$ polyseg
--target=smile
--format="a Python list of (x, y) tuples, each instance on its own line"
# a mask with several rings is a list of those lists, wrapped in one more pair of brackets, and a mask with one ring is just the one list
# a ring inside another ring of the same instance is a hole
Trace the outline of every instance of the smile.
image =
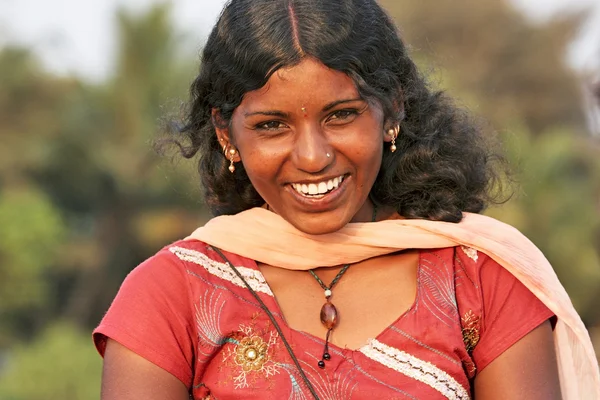
[(317, 198), (321, 197), (338, 188), (344, 179), (344, 175), (337, 177), (324, 181), (312, 183), (292, 183), (291, 185), (295, 191), (301, 195), (306, 197)]

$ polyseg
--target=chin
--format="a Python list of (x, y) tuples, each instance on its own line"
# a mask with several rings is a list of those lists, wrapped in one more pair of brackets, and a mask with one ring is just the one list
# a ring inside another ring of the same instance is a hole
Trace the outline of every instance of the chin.
[(324, 216), (318, 216), (316, 215), (308, 221), (289, 221), (295, 228), (307, 234), (314, 235), (321, 235), (335, 232), (339, 230), (345, 226), (347, 222), (341, 224), (339, 220), (335, 221), (330, 220), (332, 219)]

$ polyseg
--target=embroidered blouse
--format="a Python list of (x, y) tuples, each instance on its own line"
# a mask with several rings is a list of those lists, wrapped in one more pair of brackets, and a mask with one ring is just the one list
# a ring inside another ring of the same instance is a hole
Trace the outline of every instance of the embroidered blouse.
[[(552, 317), (552, 312), (507, 271), (484, 254), (465, 247), (422, 250), (419, 257), (417, 294), (414, 304), (391, 325), (359, 349), (351, 350), (330, 345), (331, 359), (324, 370), (316, 366), (324, 344), (324, 339), (289, 328), (283, 319), (272, 292), (254, 261), (229, 253), (224, 253), (272, 312), (320, 399), (470, 399), (472, 379), (504, 351), (544, 321)], [(105, 317), (94, 332), (95, 344), (100, 354), (104, 354), (107, 338), (111, 338), (175, 376), (187, 386), (193, 399), (312, 399), (272, 323), (242, 282), (211, 247), (194, 239), (174, 243), (140, 265), (129, 274)]]

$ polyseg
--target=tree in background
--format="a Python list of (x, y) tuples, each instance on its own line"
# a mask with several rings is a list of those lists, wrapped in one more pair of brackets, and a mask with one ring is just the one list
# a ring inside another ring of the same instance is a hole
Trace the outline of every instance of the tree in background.
[(418, 56), (442, 68), (443, 86), (455, 93), (475, 111), (493, 124), (496, 129), (504, 128), (514, 121), (522, 122), (534, 134), (540, 134), (550, 127), (570, 126), (580, 133), (586, 127), (578, 78), (566, 65), (565, 50), (581, 21), (578, 16), (565, 16), (542, 25), (535, 25), (503, 1), (484, 2), (475, 0), (449, 1), (424, 0), (417, 2), (406, 0), (382, 0), (383, 4), (399, 24), (401, 33)]
[(42, 169), (47, 165), (49, 148), (60, 135), (61, 122), (56, 117), (65, 103), (65, 98), (77, 88), (72, 80), (53, 78), (42, 72), (29, 52), (21, 49), (7, 48), (0, 53), (0, 75), (4, 78), (0, 82), (0, 116), (1, 136), (3, 144), (0, 148), (0, 350), (12, 344), (17, 336), (30, 337), (48, 321), (42, 311), (54, 308), (56, 295), (54, 283), (46, 279), (54, 268), (60, 268), (60, 247), (64, 242), (67, 232), (66, 224), (59, 206), (53, 203), (49, 195), (32, 177), (33, 172)]
[[(90, 385), (98, 393), (100, 360), (91, 346), (90, 330), (100, 319), (125, 276), (133, 267), (163, 246), (196, 228), (203, 213), (198, 196), (194, 191), (194, 178), (190, 172), (162, 160), (152, 151), (152, 142), (156, 137), (159, 119), (164, 115), (163, 105), (173, 98), (183, 98), (189, 82), (193, 77), (193, 62), (177, 58), (179, 36), (172, 27), (168, 6), (158, 6), (141, 15), (132, 15), (120, 10), (118, 15), (120, 47), (114, 74), (106, 83), (94, 85), (72, 78), (60, 78), (46, 73), (28, 50), (7, 47), (0, 51), (0, 72), (4, 79), (0, 80), (0, 127), (3, 144), (0, 150), (0, 398), (18, 400), (41, 398), (88, 399)], [(61, 360), (74, 369), (72, 373), (56, 367)], [(87, 343), (88, 351), (81, 351), (81, 343)], [(49, 379), (39, 377), (45, 368)]]
[(99, 398), (101, 367), (96, 351), (90, 344), (89, 334), (74, 326), (70, 323), (60, 322), (54, 322), (47, 328), (41, 331), (34, 341), (16, 346), (9, 366), (4, 370), (0, 386), (0, 399), (7, 400), (59, 399), (64, 400), (89, 400)]

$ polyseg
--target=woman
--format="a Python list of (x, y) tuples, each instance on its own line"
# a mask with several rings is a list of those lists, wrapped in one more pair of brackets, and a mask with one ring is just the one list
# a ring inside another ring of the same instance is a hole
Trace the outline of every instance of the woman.
[[(199, 156), (199, 169), (208, 205), (218, 217), (186, 239), (169, 246), (131, 272), (93, 337), (104, 359), (102, 399), (336, 399), (467, 399), (554, 399), (594, 395), (599, 383), (588, 336), (544, 258), (515, 230), (477, 215), (490, 200), (495, 177), (493, 160), (474, 125), (442, 94), (430, 91), (417, 71), (387, 14), (372, 0), (233, 0), (226, 6), (205, 47), (200, 74), (192, 85), (191, 107), (182, 133), (191, 145), (181, 145), (185, 157)], [(558, 373), (552, 325), (574, 343), (557, 346), (560, 362)]]

